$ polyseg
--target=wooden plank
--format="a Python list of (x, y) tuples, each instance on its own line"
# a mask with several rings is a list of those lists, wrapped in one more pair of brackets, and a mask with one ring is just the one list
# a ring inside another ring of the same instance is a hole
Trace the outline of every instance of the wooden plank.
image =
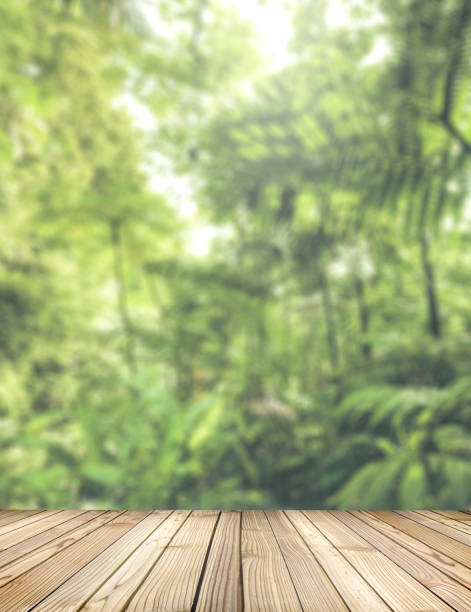
[(171, 516), (162, 523), (138, 548), (115, 573), (111, 575), (83, 606), (83, 610), (109, 612), (124, 609), (126, 604), (139, 587), (156, 563), (167, 546), (189, 516), (190, 511), (174, 511)]
[(436, 515), (435, 513), (422, 511), (418, 512), (406, 512), (400, 511), (398, 513), (427, 527), (463, 543), (467, 546), (471, 546), (471, 534), (468, 534), (460, 530), (460, 525), (458, 522), (458, 530), (454, 527), (443, 523), (443, 521), (449, 520), (444, 517), (440, 521), (440, 515)]
[(434, 610), (444, 612), (450, 612), (452, 609), (407, 573), (356, 533), (336, 518), (334, 514), (326, 511), (305, 511), (306, 515), (356, 569), (390, 607), (394, 610), (401, 610), (401, 612), (415, 612), (419, 610)]
[(440, 514), (453, 520), (458, 521), (471, 522), (471, 515), (467, 513), (464, 511), (451, 511), (435, 510), (434, 513)]
[(66, 532), (70, 531), (97, 516), (104, 513), (104, 511), (76, 511), (80, 513), (74, 518), (65, 519), (63, 513), (60, 518), (65, 520), (64, 521), (34, 536), (20, 542), (0, 552), (0, 568), (28, 553), (31, 554), (34, 550), (56, 538)]
[(156, 610), (210, 612), (219, 610), (230, 612), (270, 610), (284, 612), (404, 610), (471, 612), (471, 555), (468, 513), (454, 511), (380, 512), (367, 511), (257, 511), (237, 512), (197, 511), (113, 512), (72, 510), (23, 514), (13, 511), (0, 512), (0, 518), (17, 519), (0, 527), (15, 527), (0, 534), (0, 542), (14, 544), (0, 552), (0, 612), (108, 611), (130, 610), (135, 612)]
[(209, 612), (216, 610), (224, 610), (224, 612), (238, 612), (242, 606), (240, 586), (240, 546), (241, 512), (223, 511), (220, 516), (214, 535), (197, 601), (196, 611)]
[[(18, 520), (7, 524), (0, 527), (0, 550), (6, 548), (10, 545), (9, 540), (11, 532), (22, 530), (27, 526), (43, 518), (47, 517), (48, 514), (47, 511), (41, 511), (39, 512), (35, 512), (27, 515)], [(60, 511), (55, 511), (56, 514)]]
[(246, 612), (263, 610), (292, 611), (302, 610), (300, 602), (286, 565), (267, 518), (262, 511), (244, 511), (242, 515), (241, 554), (244, 606)]
[(131, 599), (127, 608), (127, 612), (139, 612), (146, 610), (182, 611), (191, 609), (211, 538), (219, 513), (215, 511), (194, 511), (176, 534), (171, 543), (167, 547), (139, 589)]
[(439, 569), (467, 587), (471, 587), (471, 572), (468, 568), (445, 555), (438, 552), (430, 546), (403, 532), (397, 527), (379, 519), (374, 517), (368, 512), (361, 511), (357, 514), (361, 519), (374, 528), (392, 539), (416, 555)]
[(62, 534), (69, 532), (99, 515), (104, 514), (104, 510), (90, 510), (84, 512), (78, 516), (55, 526), (34, 536), (0, 552), (0, 568), (20, 558), (27, 554), (31, 555), (36, 549), (59, 537)]
[[(14, 579), (36, 566), (50, 558), (58, 552), (64, 550), (82, 538), (115, 518), (116, 514), (100, 512), (100, 516), (88, 521), (81, 527), (65, 532), (62, 536), (24, 555), (5, 565), (0, 571), (0, 587), (10, 582)], [(9, 549), (5, 553), (13, 549)]]
[(21, 511), (22, 510), (16, 509), (0, 509), (0, 518), (11, 516), (11, 515)]
[(286, 514), (305, 541), (312, 552), (342, 597), (348, 607), (352, 612), (379, 611), (391, 610), (374, 590), (308, 518), (301, 511), (286, 511)]
[(471, 592), (465, 587), (411, 552), (378, 531), (359, 518), (360, 512), (335, 511), (336, 517), (366, 540), (390, 559), (455, 609), (460, 612), (469, 612), (469, 607)]
[(41, 510), (7, 510), (1, 512), (0, 519), (0, 527), (4, 526), (32, 515), (37, 514), (41, 512)]
[[(452, 511), (445, 513), (437, 511), (420, 511), (421, 514), (428, 517), (434, 520), (437, 520), (447, 526), (463, 532), (471, 536), (471, 516), (469, 519), (460, 519), (451, 517)], [(464, 516), (468, 516), (462, 513), (460, 513)]]
[(64, 511), (46, 512), (41, 514), (38, 520), (9, 532), (0, 537), (0, 551), (3, 551), (56, 525), (59, 524), (68, 518), (73, 518), (84, 511), (70, 510)]
[(113, 520), (89, 534), (65, 549), (57, 553), (51, 558), (16, 578), (0, 588), (0, 608), (2, 612), (19, 612), (33, 607), (78, 570), (85, 565), (127, 531), (137, 522), (143, 518), (143, 513), (137, 512), (123, 512), (115, 511)]
[[(466, 513), (455, 511), (435, 511), (431, 512), (421, 511), (422, 514), (431, 518), (434, 514), (433, 518), (439, 521), (448, 526), (468, 534), (471, 535), (471, 516), (464, 514)], [(460, 515), (466, 518), (459, 518), (459, 514)]]
[(83, 604), (96, 592), (107, 578), (114, 573), (139, 546), (146, 538), (150, 536), (165, 519), (170, 515), (171, 511), (154, 511), (138, 523), (60, 586), (41, 602), (34, 610), (44, 612), (53, 612), (58, 610), (70, 612), (74, 612), (82, 608)]
[(266, 514), (286, 563), (304, 611), (321, 612), (348, 610), (336, 589), (303, 540), (284, 513), (280, 511), (267, 511)]
[(395, 512), (389, 511), (367, 511), (373, 516), (396, 527), (405, 533), (428, 545), (437, 551), (448, 556), (471, 569), (471, 559), (469, 547), (436, 531), (407, 518)]

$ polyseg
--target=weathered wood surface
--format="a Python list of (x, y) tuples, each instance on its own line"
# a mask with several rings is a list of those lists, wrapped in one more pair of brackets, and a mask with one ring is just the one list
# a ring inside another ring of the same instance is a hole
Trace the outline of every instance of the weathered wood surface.
[(414, 512), (372, 511), (203, 511), (171, 510), (141, 511), (66, 510), (62, 511), (0, 511), (0, 612), (53, 611), (202, 611), (214, 612), (265, 611), (424, 611), (471, 611), (471, 514), (457, 511)]

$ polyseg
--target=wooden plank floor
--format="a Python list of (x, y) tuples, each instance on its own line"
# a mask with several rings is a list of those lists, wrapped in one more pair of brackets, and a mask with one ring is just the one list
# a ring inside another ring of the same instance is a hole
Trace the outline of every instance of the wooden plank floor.
[(74, 510), (54, 511), (0, 510), (0, 612), (83, 610), (95, 611), (144, 610), (228, 612), (249, 611), (356, 611), (361, 612), (395, 610), (409, 612), (451, 611), (471, 612), (471, 511), (428, 511), (408, 512), (378, 511), (189, 511), (185, 510), (127, 511)]

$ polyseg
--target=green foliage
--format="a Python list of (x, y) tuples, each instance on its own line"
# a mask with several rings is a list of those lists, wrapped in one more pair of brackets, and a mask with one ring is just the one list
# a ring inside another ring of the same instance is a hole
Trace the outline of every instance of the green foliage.
[[(0, 7), (0, 221), (0, 507), (212, 507), (469, 508), (471, 504), (470, 238), (469, 193), (471, 134), (469, 107), (471, 12), (469, 0), (388, 2), (384, 0), (344, 1), (349, 27), (329, 24), (326, 0), (293, 0), (284, 10), (294, 26), (289, 55), (281, 66), (268, 63), (255, 27), (222, 1), (177, 0), (157, 2), (69, 0), (25, 2), (3, 1)], [(380, 61), (375, 50), (382, 41), (388, 51)]]
[(469, 498), (469, 486), (465, 482), (470, 468), (471, 448), (469, 441), (470, 409), (469, 380), (464, 377), (445, 389), (419, 388), (394, 389), (390, 387), (352, 392), (341, 404), (337, 412), (343, 425), (343, 435), (354, 437), (359, 425), (376, 444), (381, 460), (360, 466), (339, 492), (332, 497), (333, 502), (343, 507), (422, 507), (426, 505), (445, 507), (450, 504), (450, 492), (460, 483), (461, 490), (457, 497), (459, 507), (465, 507)]

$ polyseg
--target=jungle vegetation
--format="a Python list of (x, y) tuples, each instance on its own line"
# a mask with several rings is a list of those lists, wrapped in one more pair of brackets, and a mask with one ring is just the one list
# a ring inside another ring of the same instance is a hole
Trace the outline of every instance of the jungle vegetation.
[(285, 0), (283, 9), (292, 31), (284, 62), (268, 62), (256, 27), (226, 0), (4, 0), (0, 4), (0, 503), (1, 507), (462, 508), (471, 506), (471, 7), (469, 0), (343, 0), (346, 23), (329, 23), (329, 1)]

